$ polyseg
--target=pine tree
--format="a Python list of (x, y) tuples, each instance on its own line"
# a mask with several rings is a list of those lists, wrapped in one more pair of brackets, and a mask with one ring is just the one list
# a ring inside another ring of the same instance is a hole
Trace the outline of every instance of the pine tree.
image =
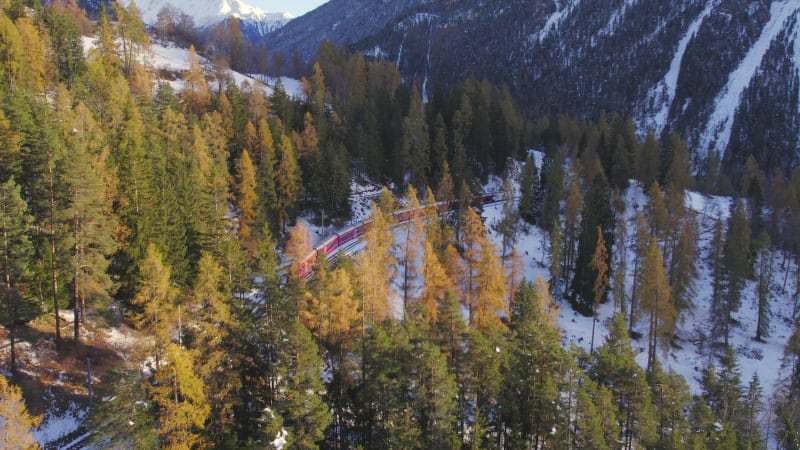
[(639, 287), (638, 296), (642, 310), (648, 313), (648, 360), (647, 367), (648, 373), (653, 367), (657, 358), (657, 344), (661, 345), (662, 349), (667, 350), (673, 334), (677, 312), (674, 307), (666, 277), (660, 249), (654, 237), (650, 241), (648, 252), (643, 264), (642, 277)]
[(499, 317), (508, 314), (507, 293), (507, 288), (504, 271), (497, 255), (497, 251), (493, 243), (485, 239), (481, 244), (480, 259), (476, 268), (476, 273), (474, 277), (474, 291), (475, 301), (471, 310), (470, 326), (484, 332), (491, 327), (496, 327), (500, 329), (506, 329)]
[(597, 270), (593, 268), (590, 262), (597, 246), (597, 227), (601, 227), (605, 245), (608, 251), (605, 263), (607, 268), (612, 255), (610, 251), (614, 244), (614, 225), (615, 219), (613, 210), (610, 205), (611, 197), (610, 188), (602, 175), (597, 175), (594, 180), (592, 186), (584, 200), (581, 216), (581, 227), (575, 271), (571, 286), (575, 296), (573, 300), (576, 310), (586, 315), (591, 315), (594, 296), (593, 290), (595, 281), (597, 277)]
[(403, 123), (403, 139), (402, 143), (404, 158), (402, 169), (410, 171), (410, 183), (421, 188), (426, 184), (430, 170), (430, 139), (428, 127), (425, 117), (421, 95), (415, 86), (413, 85), (410, 100), (408, 113)]
[(602, 231), (602, 227), (597, 226), (597, 242), (595, 250), (590, 263), (591, 268), (595, 271), (596, 275), (592, 291), (593, 297), (592, 315), (593, 319), (592, 334), (590, 346), (590, 353), (593, 352), (594, 346), (595, 323), (598, 321), (598, 312), (600, 304), (607, 292), (609, 283), (608, 253)]
[[(402, 246), (402, 249), (397, 249), (403, 253), (398, 255), (397, 259), (402, 266), (402, 273), (401, 286), (404, 318), (409, 313), (409, 306), (416, 296), (417, 286), (417, 275), (419, 263), (419, 249), (421, 245), (423, 237), (422, 225), (419, 220), (413, 219), (406, 222), (403, 226), (405, 230), (405, 241)], [(414, 210), (419, 209), (420, 204), (417, 198), (417, 192), (413, 185), (409, 185), (407, 194), (408, 200), (406, 207), (410, 210)]]
[(517, 233), (517, 225), (518, 215), (513, 201), (514, 195), (513, 185), (510, 179), (506, 178), (504, 185), (504, 202), (500, 221), (496, 225), (495, 230), (499, 233), (502, 238), (502, 247), (501, 260), (504, 262), (509, 251), (513, 248), (516, 243), (518, 238)]
[(134, 320), (137, 325), (144, 333), (140, 348), (144, 353), (138, 356), (144, 361), (152, 355), (155, 361), (155, 370), (159, 369), (164, 358), (167, 347), (172, 341), (173, 332), (175, 325), (175, 310), (177, 290), (172, 284), (170, 277), (170, 269), (163, 264), (163, 258), (155, 246), (151, 244), (140, 267), (141, 279), (137, 287), (137, 292), (131, 302), (138, 310), (134, 315)]
[(155, 373), (156, 383), (151, 387), (153, 400), (161, 409), (159, 420), (159, 436), (163, 447), (169, 449), (188, 449), (206, 446), (206, 441), (203, 431), (211, 413), (203, 380), (194, 372), (197, 359), (196, 352), (185, 349), (176, 344), (172, 343), (165, 348), (166, 364)]
[(205, 73), (200, 63), (200, 60), (193, 45), (189, 46), (189, 69), (184, 73), (183, 77), (185, 84), (182, 93), (185, 107), (189, 111), (199, 115), (205, 111), (210, 101), (210, 95), (208, 91), (208, 86), (205, 77)]
[(365, 250), (358, 254), (357, 259), (360, 275), (359, 282), (362, 294), (362, 310), (364, 326), (382, 322), (390, 312), (390, 304), (393, 293), (391, 289), (391, 281), (394, 275), (394, 262), (393, 249), (395, 245), (394, 239), (389, 227), (391, 218), (384, 208), (389, 206), (379, 207), (373, 203), (371, 207), (372, 211), (372, 218), (364, 238), (366, 245)]
[(625, 318), (619, 314), (609, 322), (609, 334), (605, 342), (596, 352), (596, 362), (592, 370), (594, 379), (599, 383), (606, 386), (611, 391), (617, 412), (616, 416), (622, 430), (622, 448), (629, 449), (650, 445), (656, 440), (655, 412), (651, 401), (650, 390), (647, 385), (645, 373), (635, 360), (626, 328)]
[(649, 130), (641, 149), (641, 156), (639, 159), (639, 179), (644, 186), (650, 186), (658, 180), (660, 159), (659, 152), (659, 146), (653, 130)]
[(732, 212), (723, 259), (728, 275), (726, 294), (723, 298), (725, 303), (724, 314), (724, 341), (727, 346), (729, 335), (729, 325), (732, 320), (732, 314), (738, 311), (741, 305), (741, 299), (746, 280), (751, 273), (750, 256), (750, 240), (751, 232), (743, 201), (737, 201)]
[(459, 444), (456, 429), (456, 412), (457, 384), (454, 376), (449, 370), (438, 346), (428, 341), (424, 341), (418, 345), (411, 348), (411, 373), (415, 374), (414, 381), (410, 383), (413, 387), (414, 411), (419, 427), (420, 438), (414, 443), (423, 448), (456, 448)]
[(0, 422), (3, 426), (0, 429), (0, 442), (4, 448), (10, 449), (39, 448), (31, 432), (32, 428), (38, 425), (39, 418), (31, 416), (26, 407), (21, 391), (18, 387), (9, 384), (5, 376), (0, 373)]
[(298, 221), (295, 226), (289, 234), (289, 238), (285, 250), (286, 258), (292, 262), (289, 271), (289, 276), (299, 277), (302, 269), (308, 272), (314, 268), (310, 267), (301, 268), (301, 263), (309, 256), (313, 248), (313, 241), (310, 233), (302, 221)]
[(769, 236), (766, 232), (762, 231), (759, 235), (757, 241), (756, 273), (757, 279), (757, 301), (758, 301), (756, 330), (755, 340), (761, 342), (770, 335), (769, 333), (771, 313), (770, 296), (770, 286), (773, 276), (773, 254), (771, 242)]
[(440, 305), (443, 303), (448, 292), (452, 290), (452, 283), (446, 273), (445, 269), (441, 263), (429, 240), (424, 241), (424, 249), (423, 260), (421, 270), (423, 288), (419, 300), (419, 314), (422, 321), (431, 325), (435, 325), (438, 322)]
[(726, 303), (723, 298), (725, 289), (726, 275), (724, 263), (724, 258), (726, 243), (726, 236), (723, 222), (718, 219), (715, 223), (712, 239), (710, 245), (710, 253), (709, 257), (710, 261), (712, 277), (712, 294), (710, 307), (712, 319), (710, 336), (712, 344), (727, 335), (727, 326)]
[(323, 401), (321, 396), (324, 386), (321, 376), (322, 361), (318, 354), (318, 349), (309, 331), (299, 320), (295, 320), (293, 325), (289, 330), (288, 340), (285, 352), (286, 364), (288, 369), (286, 386), (284, 394), (279, 403), (281, 415), (285, 418), (285, 425), (289, 431), (289, 439), (293, 447), (313, 449), (318, 447), (318, 443), (323, 439), (325, 430), (331, 422), (332, 417), (327, 406)]
[(27, 213), (27, 205), (21, 196), (21, 190), (12, 177), (0, 185), (0, 225), (2, 258), (0, 262), (3, 278), (3, 300), (0, 308), (0, 319), (8, 332), (10, 356), (9, 363), (9, 369), (12, 374), (16, 371), (16, 325), (18, 321), (26, 316), (26, 309), (30, 308), (16, 289), (23, 284), (29, 271), (29, 266), (33, 251), (33, 247), (28, 235), (28, 230), (34, 218)]
[(204, 252), (198, 264), (198, 273), (191, 294), (184, 300), (187, 314), (187, 327), (191, 347), (198, 352), (194, 370), (203, 380), (208, 403), (211, 408), (211, 415), (206, 426), (206, 434), (213, 442), (220, 442), (226, 429), (232, 426), (232, 413), (236, 400), (235, 396), (241, 389), (241, 381), (235, 369), (239, 355), (232, 354), (229, 350), (232, 344), (231, 331), (233, 324), (230, 293), (225, 286), (223, 268), (217, 264), (209, 253)]
[(278, 161), (275, 174), (277, 218), (279, 227), (284, 231), (299, 194), (300, 182), (301, 175), (294, 154), (295, 150), (290, 138), (285, 134), (280, 137), (280, 143), (277, 150), (278, 156)]
[(549, 269), (551, 292), (554, 294), (562, 291), (558, 289), (563, 279), (565, 246), (564, 235), (560, 219), (556, 218), (553, 223), (552, 229), (550, 233), (550, 243), (549, 247), (550, 253), (550, 260)]
[(236, 187), (237, 195), (237, 206), (240, 214), (239, 218), (240, 234), (244, 239), (248, 239), (251, 235), (251, 226), (255, 223), (258, 216), (257, 209), (258, 202), (256, 174), (249, 152), (245, 149), (237, 163), (237, 183)]
[(520, 179), (520, 189), (519, 212), (522, 219), (531, 224), (536, 223), (536, 216), (537, 212), (535, 208), (536, 203), (536, 199), (539, 195), (539, 180), (538, 169), (533, 158), (529, 155), (523, 167)]
[(71, 246), (71, 276), (74, 312), (74, 341), (78, 344), (80, 324), (85, 322), (88, 303), (103, 311), (115, 289), (108, 271), (110, 256), (117, 250), (117, 244), (113, 238), (117, 225), (116, 216), (111, 215), (108, 204), (112, 196), (111, 188), (102, 178), (106, 170), (106, 154), (103, 148), (89, 148), (98, 145), (102, 137), (87, 108), (79, 104), (72, 119), (72, 136), (66, 139), (70, 156), (64, 159), (62, 171), (65, 185), (68, 186), (69, 207), (61, 212), (61, 220), (68, 226), (70, 237), (64, 244)]

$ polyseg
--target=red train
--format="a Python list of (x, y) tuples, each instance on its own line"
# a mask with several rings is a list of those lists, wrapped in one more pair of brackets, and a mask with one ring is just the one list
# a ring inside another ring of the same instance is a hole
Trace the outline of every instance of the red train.
[[(372, 221), (366, 221), (346, 229), (329, 237), (312, 250), (302, 261), (299, 265), (299, 276), (302, 277), (310, 276), (316, 263), (317, 259), (321, 254), (330, 260), (330, 255), (338, 249), (357, 239), (366, 232)], [(403, 223), (423, 216), (428, 205), (424, 205), (418, 208), (398, 210), (391, 215), (395, 223)], [(496, 202), (502, 199), (502, 193), (498, 194), (488, 193), (478, 197), (474, 203), (476, 205), (484, 205)], [(437, 204), (440, 213), (442, 213), (453, 210), (457, 208), (457, 201), (439, 202)]]

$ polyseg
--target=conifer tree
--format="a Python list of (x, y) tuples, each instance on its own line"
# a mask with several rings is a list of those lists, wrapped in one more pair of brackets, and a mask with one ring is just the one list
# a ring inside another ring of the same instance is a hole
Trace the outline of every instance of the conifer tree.
[(281, 230), (285, 230), (286, 224), (290, 217), (299, 193), (301, 175), (295, 157), (295, 150), (290, 138), (285, 134), (281, 136), (277, 151), (278, 157), (278, 162), (275, 171), (276, 205), (278, 224)]
[(364, 326), (381, 322), (386, 318), (390, 310), (390, 302), (393, 295), (391, 288), (391, 281), (394, 275), (394, 257), (393, 250), (395, 243), (389, 227), (391, 218), (383, 206), (377, 206), (373, 203), (371, 207), (373, 212), (371, 222), (365, 234), (366, 247), (357, 257), (361, 275), (359, 281), (362, 294), (362, 314)]
[(70, 238), (64, 244), (71, 246), (71, 276), (74, 313), (74, 338), (76, 346), (79, 340), (80, 323), (85, 323), (87, 312), (87, 302), (102, 310), (115, 290), (108, 272), (109, 258), (118, 248), (113, 236), (117, 227), (116, 216), (112, 215), (108, 205), (112, 195), (111, 188), (102, 178), (106, 170), (106, 154), (103, 148), (89, 148), (100, 145), (102, 137), (87, 108), (80, 103), (67, 123), (73, 125), (71, 135), (66, 139), (70, 156), (63, 160), (63, 178), (68, 190), (69, 207), (61, 212), (61, 220), (68, 226)]
[(204, 251), (198, 264), (198, 274), (190, 295), (185, 299), (189, 334), (191, 347), (197, 351), (197, 357), (195, 371), (203, 380), (208, 403), (211, 408), (211, 415), (206, 426), (206, 434), (213, 442), (220, 442), (226, 429), (232, 426), (232, 411), (235, 405), (235, 395), (241, 388), (240, 379), (235, 369), (239, 355), (232, 354), (229, 350), (232, 344), (231, 333), (232, 326), (231, 295), (225, 286), (223, 270), (213, 259), (209, 253)]
[(583, 199), (578, 181), (573, 181), (570, 185), (565, 207), (564, 220), (564, 262), (561, 275), (564, 280), (564, 293), (566, 294), (568, 287), (567, 278), (575, 267), (576, 249), (580, 228), (579, 215)]
[(38, 445), (30, 431), (38, 424), (39, 419), (32, 416), (28, 411), (20, 389), (9, 383), (5, 376), (0, 373), (0, 422), (3, 426), (0, 429), (0, 441), (4, 448), (11, 449), (38, 448)]
[[(404, 317), (409, 313), (409, 306), (416, 296), (417, 286), (417, 275), (419, 263), (419, 249), (421, 245), (423, 237), (422, 225), (418, 219), (407, 220), (403, 227), (405, 230), (405, 240), (401, 250), (403, 255), (398, 255), (397, 259), (402, 265), (402, 275), (401, 286)], [(405, 206), (410, 210), (415, 210), (421, 206), (417, 197), (417, 190), (410, 184), (407, 192), (408, 204)]]
[(558, 292), (563, 292), (559, 288), (560, 283), (562, 283), (562, 276), (564, 268), (564, 258), (565, 250), (564, 234), (560, 219), (555, 218), (550, 234), (550, 244), (549, 242), (550, 258), (549, 270), (551, 291), (554, 294)]
[(402, 143), (404, 158), (401, 168), (410, 172), (410, 183), (421, 188), (426, 184), (430, 170), (430, 139), (428, 127), (425, 117), (421, 95), (414, 85), (411, 94), (408, 113), (403, 122), (403, 139)]
[(27, 205), (21, 196), (21, 189), (12, 177), (0, 185), (0, 240), (0, 249), (2, 253), (0, 263), (3, 279), (3, 299), (0, 308), (0, 319), (8, 332), (10, 356), (9, 363), (9, 369), (12, 374), (16, 371), (16, 326), (18, 321), (25, 317), (27, 303), (19, 293), (18, 288), (22, 286), (29, 271), (30, 259), (33, 253), (33, 247), (28, 235), (28, 229), (34, 218), (27, 213)]
[(440, 305), (444, 302), (446, 293), (452, 290), (452, 284), (430, 241), (426, 240), (424, 243), (424, 250), (421, 271), (423, 288), (419, 300), (419, 314), (422, 322), (434, 325), (438, 322)]
[(724, 343), (728, 345), (729, 331), (729, 325), (732, 319), (732, 314), (738, 311), (741, 305), (742, 292), (746, 281), (751, 272), (750, 257), (750, 240), (751, 232), (745, 207), (743, 201), (737, 201), (733, 207), (723, 258), (728, 276), (726, 294), (723, 298), (725, 304), (724, 311)]
[(293, 447), (313, 449), (318, 447), (318, 443), (323, 439), (325, 430), (330, 423), (332, 418), (327, 405), (323, 401), (321, 396), (324, 388), (321, 371), (322, 361), (318, 354), (318, 349), (309, 331), (299, 320), (295, 320), (289, 331), (285, 354), (287, 369), (287, 379), (285, 391), (280, 402), (280, 411), (285, 420), (285, 424), (289, 431), (289, 439)]
[(594, 378), (597, 382), (606, 386), (612, 393), (617, 413), (616, 415), (622, 432), (621, 446), (625, 449), (632, 449), (640, 445), (646, 446), (653, 444), (656, 437), (655, 413), (651, 400), (650, 390), (647, 385), (645, 373), (635, 360), (624, 318), (619, 314), (609, 322), (609, 334), (604, 343), (596, 352), (596, 362), (592, 370)]
[(661, 344), (662, 349), (666, 350), (674, 332), (676, 313), (667, 281), (660, 249), (655, 238), (651, 238), (647, 255), (644, 261), (641, 281), (638, 287), (638, 296), (642, 310), (648, 314), (648, 358), (647, 369), (649, 373), (656, 361), (657, 345)]
[(478, 330), (485, 331), (492, 326), (501, 329), (506, 329), (500, 318), (508, 313), (507, 295), (508, 290), (503, 269), (498, 257), (495, 245), (485, 238), (480, 245), (480, 259), (476, 268), (476, 273), (474, 277), (474, 289), (475, 301), (471, 310), (470, 326)]
[(423, 448), (455, 448), (460, 444), (456, 432), (456, 407), (457, 387), (455, 377), (449, 370), (438, 346), (428, 341), (423, 341), (419, 345), (411, 347), (411, 373), (415, 374), (410, 384), (413, 388), (414, 411), (419, 427), (420, 438), (416, 444)]
[(536, 199), (539, 195), (540, 190), (538, 169), (533, 158), (529, 155), (523, 167), (520, 179), (520, 189), (519, 212), (522, 219), (531, 224), (536, 223)]
[(210, 96), (204, 70), (201, 65), (199, 57), (196, 52), (194, 45), (190, 45), (189, 50), (189, 69), (184, 73), (183, 77), (185, 84), (182, 93), (185, 107), (188, 111), (199, 115), (205, 111), (210, 101)]
[(721, 338), (724, 338), (727, 333), (727, 326), (726, 303), (723, 297), (725, 293), (726, 272), (725, 271), (724, 258), (726, 243), (726, 236), (723, 222), (718, 219), (715, 223), (711, 242), (710, 243), (710, 253), (709, 257), (710, 261), (712, 277), (712, 292), (710, 309), (712, 317), (711, 332), (711, 338), (712, 344)]
[(699, 240), (696, 223), (691, 217), (687, 217), (682, 222), (676, 243), (669, 262), (670, 266), (668, 273), (670, 286), (676, 309), (679, 313), (694, 306), (692, 300), (694, 296), (694, 283), (698, 273), (697, 267), (698, 245)]
[(155, 373), (157, 383), (151, 387), (153, 399), (161, 409), (159, 420), (159, 434), (163, 447), (169, 449), (182, 449), (202, 447), (207, 444), (203, 431), (210, 416), (211, 412), (203, 380), (195, 373), (196, 352), (187, 350), (176, 344), (172, 343), (165, 348), (166, 364)]
[(593, 297), (592, 315), (593, 319), (592, 334), (590, 346), (590, 353), (593, 352), (594, 344), (595, 324), (598, 319), (598, 312), (600, 304), (607, 292), (609, 283), (608, 251), (605, 244), (602, 231), (602, 226), (597, 226), (597, 242), (595, 250), (590, 263), (591, 268), (595, 271), (596, 275), (592, 291)]
[(602, 231), (605, 245), (608, 251), (605, 260), (606, 268), (611, 260), (611, 253), (614, 243), (614, 212), (610, 205), (611, 197), (610, 189), (602, 174), (596, 176), (583, 204), (582, 213), (581, 227), (575, 271), (571, 286), (575, 296), (573, 301), (578, 311), (586, 315), (591, 315), (594, 296), (593, 288), (597, 275), (597, 271), (590, 262), (597, 247), (598, 234), (597, 227), (599, 226)]
[(258, 216), (257, 212), (258, 198), (256, 191), (257, 184), (256, 177), (256, 172), (249, 153), (245, 148), (237, 164), (237, 183), (236, 187), (237, 195), (237, 207), (240, 213), (239, 222), (240, 227), (239, 231), (242, 238), (247, 239), (252, 235), (251, 227), (255, 222)]
[(144, 353), (138, 356), (143, 360), (153, 355), (155, 362), (155, 370), (159, 369), (164, 358), (167, 347), (172, 341), (173, 330), (177, 324), (175, 321), (177, 289), (171, 284), (170, 269), (163, 264), (163, 258), (155, 246), (151, 244), (140, 267), (141, 279), (137, 287), (137, 292), (131, 303), (139, 310), (133, 314), (136, 325), (145, 332), (141, 344), (141, 349)]
[(517, 233), (517, 225), (518, 215), (513, 201), (514, 195), (513, 185), (508, 177), (504, 184), (504, 197), (505, 201), (503, 205), (502, 214), (500, 221), (495, 228), (502, 238), (502, 248), (501, 259), (504, 263), (509, 250), (513, 248), (516, 243), (518, 238)]
[(659, 179), (659, 167), (660, 163), (659, 146), (655, 136), (654, 130), (649, 130), (641, 149), (641, 155), (639, 159), (639, 179), (644, 186), (650, 186)]
[(757, 281), (757, 319), (755, 340), (761, 342), (770, 335), (769, 331), (771, 314), (770, 284), (772, 283), (773, 271), (773, 251), (769, 235), (763, 231), (759, 234), (757, 241), (756, 271)]

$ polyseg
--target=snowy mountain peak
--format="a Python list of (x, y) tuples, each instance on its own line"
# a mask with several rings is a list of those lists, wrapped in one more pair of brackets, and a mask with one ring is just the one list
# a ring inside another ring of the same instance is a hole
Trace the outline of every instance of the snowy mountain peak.
[[(138, 0), (136, 5), (140, 12), (143, 21), (148, 24), (156, 24), (158, 13), (165, 7), (170, 7), (176, 10), (187, 14), (193, 18), (196, 26), (205, 27), (218, 23), (232, 16), (244, 21), (264, 23), (268, 26), (262, 28), (274, 29), (279, 28), (294, 18), (293, 14), (286, 12), (266, 12), (261, 9), (247, 4), (239, 0)], [(129, 7), (133, 0), (123, 0), (124, 6)]]

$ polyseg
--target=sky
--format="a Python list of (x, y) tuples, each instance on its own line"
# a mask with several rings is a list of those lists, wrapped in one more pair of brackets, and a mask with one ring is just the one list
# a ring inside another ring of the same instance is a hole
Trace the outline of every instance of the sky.
[(291, 12), (296, 18), (314, 9), (327, 1), (328, 0), (245, 0), (245, 3), (258, 7), (267, 12)]

